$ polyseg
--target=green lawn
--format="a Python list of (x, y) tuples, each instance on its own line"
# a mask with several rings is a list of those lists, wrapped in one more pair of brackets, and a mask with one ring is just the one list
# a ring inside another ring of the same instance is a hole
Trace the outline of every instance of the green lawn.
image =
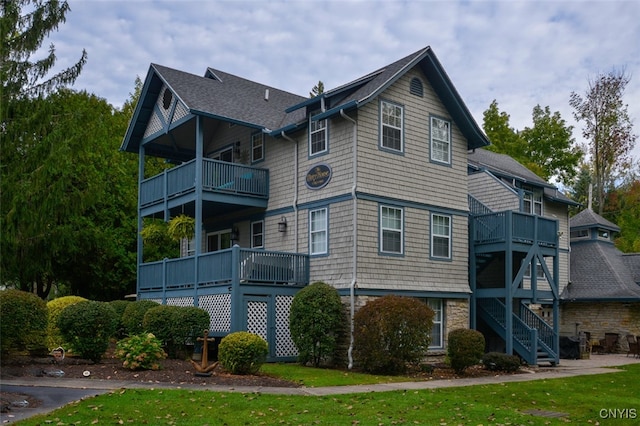
[[(292, 425), (380, 425), (403, 424), (438, 425), (554, 425), (561, 424), (624, 425), (639, 424), (640, 417), (640, 364), (622, 367), (626, 372), (558, 379), (430, 390), (353, 394), (320, 397), (177, 390), (173, 389), (121, 390), (69, 405), (48, 415), (31, 418), (16, 424), (23, 425), (111, 425), (115, 424), (186, 425), (253, 425), (257, 424)], [(547, 418), (526, 414), (530, 410), (542, 410), (566, 413), (564, 418)], [(610, 409), (618, 418), (611, 418)]]

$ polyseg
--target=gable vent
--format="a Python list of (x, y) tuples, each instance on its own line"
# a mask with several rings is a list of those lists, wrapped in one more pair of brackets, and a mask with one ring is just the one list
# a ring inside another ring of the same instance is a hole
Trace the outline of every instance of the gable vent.
[(423, 85), (420, 79), (416, 78), (413, 78), (410, 83), (410, 93), (417, 96), (422, 97), (423, 97)]

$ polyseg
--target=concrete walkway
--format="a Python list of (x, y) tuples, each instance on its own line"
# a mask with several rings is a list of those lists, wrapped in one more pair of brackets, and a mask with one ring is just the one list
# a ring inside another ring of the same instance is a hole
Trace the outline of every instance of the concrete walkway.
[(591, 359), (579, 360), (562, 360), (558, 366), (527, 369), (522, 374), (489, 376), (474, 378), (365, 385), (321, 387), (303, 387), (297, 388), (241, 386), (234, 387), (214, 385), (176, 385), (156, 383), (151, 384), (126, 382), (127, 381), (65, 379), (54, 382), (49, 380), (33, 379), (8, 380), (0, 383), (0, 389), (3, 391), (25, 393), (41, 400), (43, 404), (36, 408), (17, 408), (8, 413), (1, 413), (0, 423), (5, 424), (50, 411), (74, 401), (123, 388), (169, 388), (203, 390), (222, 392), (263, 393), (285, 395), (302, 395), (319, 396), (356, 393), (381, 392), (400, 390), (415, 390), (443, 388), (550, 379), (619, 372), (613, 367), (630, 364), (640, 364), (640, 359), (618, 354), (608, 354), (606, 355), (591, 355)]

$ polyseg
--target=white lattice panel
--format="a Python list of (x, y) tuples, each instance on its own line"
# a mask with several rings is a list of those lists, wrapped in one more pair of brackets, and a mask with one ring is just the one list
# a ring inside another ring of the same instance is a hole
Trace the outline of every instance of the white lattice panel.
[(276, 309), (276, 357), (298, 356), (298, 351), (291, 337), (289, 327), (289, 318), (290, 308), (293, 300), (293, 296), (285, 296), (279, 295), (275, 297)]
[(183, 307), (190, 307), (194, 306), (194, 301), (193, 297), (189, 297), (171, 298), (168, 297), (166, 300), (166, 305), (176, 306)]
[(145, 130), (144, 136), (145, 138), (158, 132), (162, 130), (163, 126), (161, 121), (157, 114), (155, 112), (152, 114), (146, 129)]
[(247, 308), (247, 331), (259, 335), (268, 342), (267, 333), (267, 302), (253, 301), (249, 301)]
[(145, 300), (149, 300), (155, 302), (159, 304), (162, 304), (162, 299), (142, 299)]
[[(171, 108), (171, 103), (167, 104), (168, 108), (165, 108), (165, 93), (168, 89), (165, 85), (161, 90), (157, 99), (156, 103), (158, 107), (158, 109), (162, 115), (165, 123), (168, 122), (169, 113)], [(172, 100), (172, 93), (168, 93), (167, 95), (171, 96), (170, 100), (171, 98)]]
[(230, 332), (231, 328), (231, 295), (227, 293), (223, 294), (218, 294), (202, 296), (199, 297), (199, 307), (207, 311), (210, 316), (210, 331), (225, 332)]
[(189, 111), (183, 103), (179, 101), (177, 101), (176, 110), (175, 108), (174, 114), (172, 119), (172, 123), (177, 121), (186, 116), (189, 114)]

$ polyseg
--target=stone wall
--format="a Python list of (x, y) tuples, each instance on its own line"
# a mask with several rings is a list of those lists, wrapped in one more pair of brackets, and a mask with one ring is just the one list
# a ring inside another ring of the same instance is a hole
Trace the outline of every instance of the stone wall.
[(560, 335), (567, 336), (574, 336), (577, 322), (579, 332), (591, 332), (591, 339), (604, 339), (606, 333), (619, 333), (620, 351), (625, 352), (629, 349), (625, 337), (628, 333), (640, 337), (640, 302), (631, 303), (615, 302), (590, 303), (585, 302), (574, 302), (561, 305)]

